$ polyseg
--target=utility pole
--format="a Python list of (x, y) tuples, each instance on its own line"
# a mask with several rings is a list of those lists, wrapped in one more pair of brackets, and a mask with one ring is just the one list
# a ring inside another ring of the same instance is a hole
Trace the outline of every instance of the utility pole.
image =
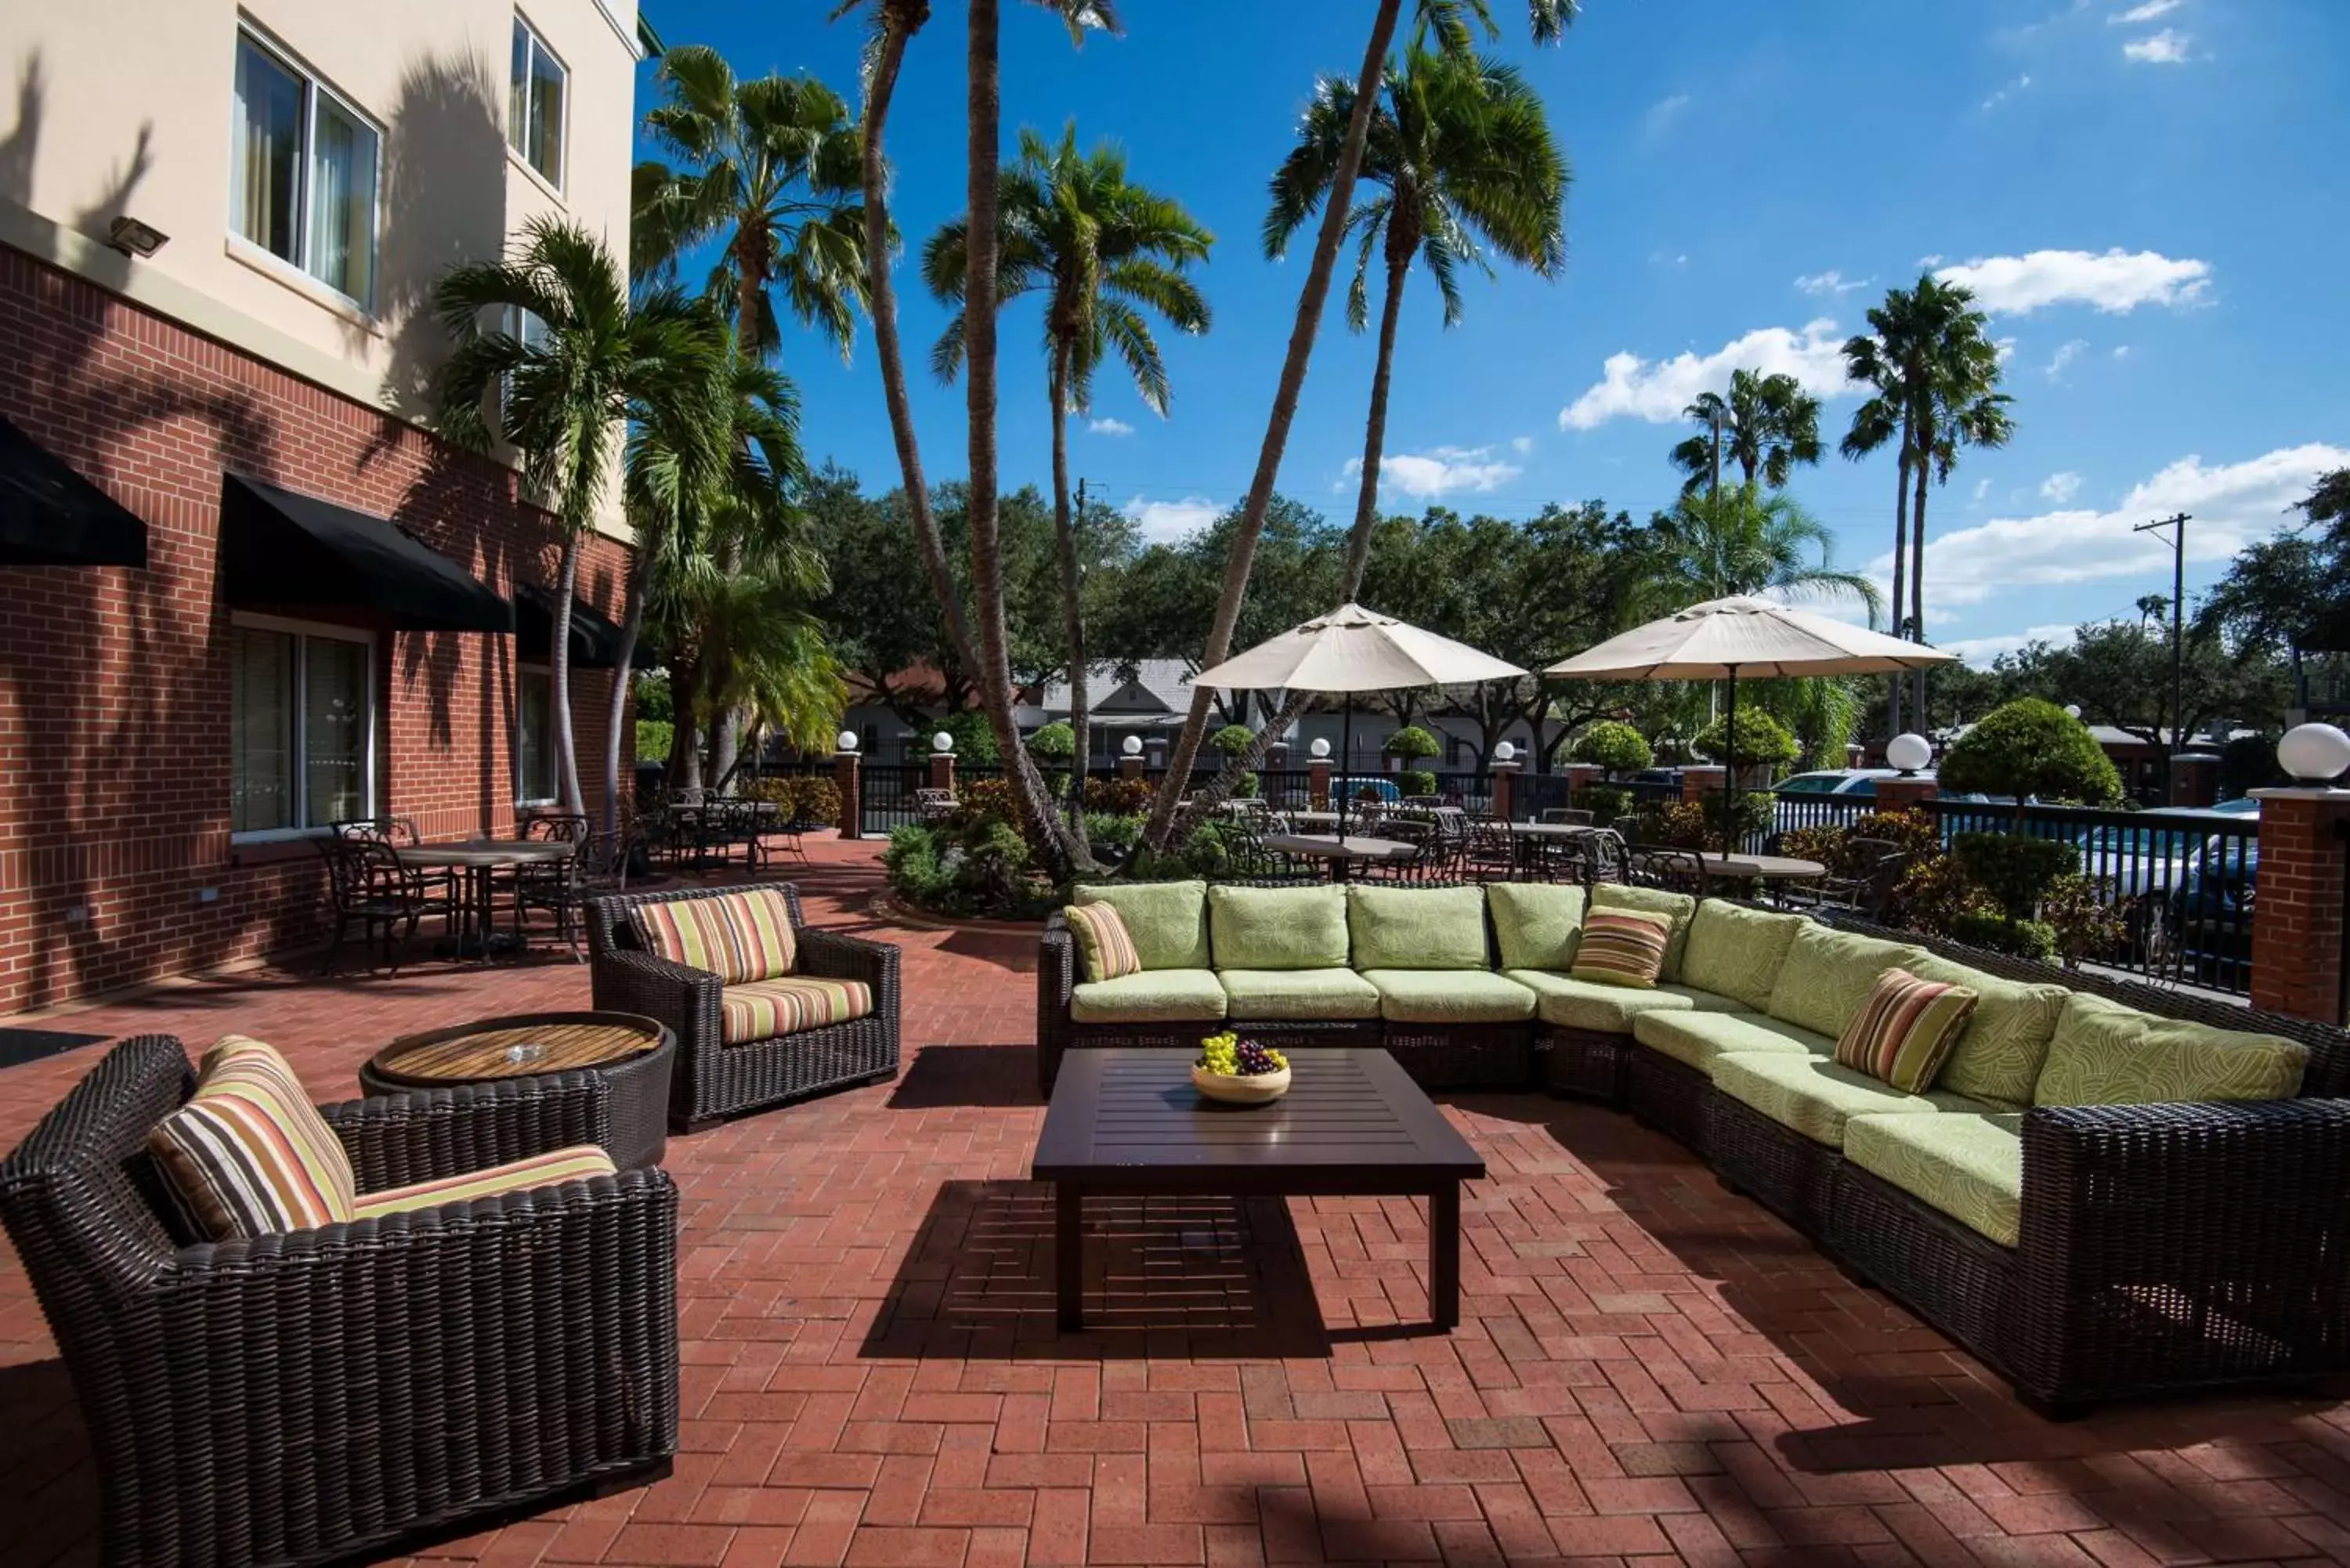
[(2170, 529), (2174, 556), (2174, 588), (2171, 603), (2172, 620), (2171, 638), (2172, 668), (2169, 703), (2170, 742), (2163, 756), (2163, 774), (2166, 800), (2173, 792), (2174, 756), (2184, 743), (2183, 726), (2183, 576), (2185, 531), (2191, 515), (2183, 512), (2136, 526), (2133, 533), (2147, 533)]

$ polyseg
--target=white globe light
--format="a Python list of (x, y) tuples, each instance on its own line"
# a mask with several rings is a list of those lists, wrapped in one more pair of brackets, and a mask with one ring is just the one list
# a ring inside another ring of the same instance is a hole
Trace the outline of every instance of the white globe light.
[(1504, 741), (1496, 744), (1493, 753), (1493, 761), (1498, 763), (1508, 763), (1513, 762), (1516, 756), (1516, 749), (1513, 743)]
[(856, 753), (859, 742), (858, 734), (854, 731), (843, 730), (837, 737), (837, 750), (842, 753)]
[(1331, 745), (1326, 738), (1316, 738), (1310, 744), (1309, 751), (1311, 757), (1319, 760), (1327, 759), (1331, 753)]
[(1887, 745), (1887, 759), (1889, 764), (1905, 774), (1916, 772), (1928, 766), (1933, 758), (1930, 742), (1924, 737), (1913, 732), (1906, 732), (1893, 738)]
[(951, 734), (941, 730), (932, 735), (931, 742), (934, 753), (951, 753), (954, 748), (954, 740)]
[(1140, 755), (1143, 750), (1143, 743), (1139, 737), (1128, 734), (1123, 741), (1121, 746), (1122, 754), (1131, 757)]
[(2064, 711), (2067, 716), (2078, 721), (2082, 716), (2082, 708), (2078, 703), (2065, 705)]
[(2336, 726), (2322, 723), (2304, 723), (2286, 732), (2277, 745), (2277, 758), (2287, 773), (2297, 780), (2309, 784), (2324, 784), (2350, 769), (2350, 735)]

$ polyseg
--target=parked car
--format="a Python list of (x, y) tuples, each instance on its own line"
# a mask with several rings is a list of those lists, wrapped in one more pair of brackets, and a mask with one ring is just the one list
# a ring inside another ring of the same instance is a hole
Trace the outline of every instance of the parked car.
[[(2251, 958), (2251, 930), (2258, 859), (2258, 841), (2212, 836), (2178, 877), (2167, 899), (2180, 976), (2200, 983), (2241, 989), (2248, 981)], [(2231, 820), (2258, 819), (2259, 801), (2241, 798), (2201, 811), (2165, 810), (2145, 814), (2150, 816)]]

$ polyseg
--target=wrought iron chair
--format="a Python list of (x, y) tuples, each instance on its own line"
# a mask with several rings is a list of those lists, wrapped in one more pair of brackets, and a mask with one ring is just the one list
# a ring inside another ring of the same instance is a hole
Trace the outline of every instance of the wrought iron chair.
[(390, 844), (378, 837), (333, 836), (314, 840), (327, 864), (334, 930), (319, 972), (330, 971), (352, 924), (360, 925), (363, 947), (377, 943), (379, 932), (385, 963), (395, 973), (398, 966), (393, 936), (403, 921), (411, 939), (422, 916), (438, 909), (445, 914), (452, 909), (421, 891)]
[(1652, 846), (1633, 846), (1628, 851), (1626, 880), (1631, 884), (1703, 897), (1707, 890), (1707, 880), (1699, 851)]
[(1554, 807), (1544, 809), (1538, 820), (1546, 825), (1593, 826), (1596, 815), (1590, 810), (1578, 808)]

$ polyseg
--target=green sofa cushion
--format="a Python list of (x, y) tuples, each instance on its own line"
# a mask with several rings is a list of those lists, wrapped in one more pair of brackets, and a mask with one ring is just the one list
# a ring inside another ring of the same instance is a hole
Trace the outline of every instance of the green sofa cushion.
[(1921, 948), (1852, 933), (1807, 920), (1792, 942), (1777, 976), (1766, 1010), (1772, 1016), (1833, 1037), (1838, 1036), (1866, 999), (1883, 971), (1896, 966), (1908, 969), (1927, 956)]
[(1977, 1007), (1935, 1082), (1936, 1086), (2021, 1108), (2029, 1105), (2062, 1009), (2072, 993), (2060, 984), (2009, 981), (1929, 953), (1904, 967), (1921, 980), (1966, 987), (1978, 994)]
[(1869, 1114), (1852, 1117), (1846, 1126), (1843, 1150), (1847, 1160), (2004, 1247), (2018, 1244), (2023, 1165), (2021, 1112), (1965, 1112), (1951, 1110), (1929, 1116)]
[(1723, 1093), (1812, 1139), (1833, 1147), (1840, 1147), (1847, 1121), (1854, 1116), (1877, 1113), (1934, 1114), (1944, 1109), (1980, 1111), (1993, 1108), (1965, 1096), (1935, 1090), (1922, 1096), (1906, 1094), (1872, 1076), (1810, 1055), (1778, 1053), (1742, 1053), (1717, 1057), (1713, 1066), (1713, 1084)]
[(1804, 915), (1752, 909), (1721, 899), (1707, 899), (1699, 904), (1691, 921), (1680, 974), (1682, 983), (1731, 997), (1755, 1011), (1766, 1011), (1780, 971), (1795, 937), (1810, 921)]
[(2308, 1053), (2305, 1047), (2283, 1037), (2225, 1030), (2148, 1014), (2088, 993), (2074, 993), (2064, 1005), (2032, 1099), (2034, 1105), (2121, 1105), (2289, 1098), (2299, 1091)]
[(1834, 1042), (1826, 1037), (1760, 1013), (1690, 1011), (1652, 1011), (1634, 1017), (1632, 1033), (1640, 1045), (1710, 1075), (1718, 1057), (1752, 1052), (1813, 1055), (1825, 1060), (1833, 1056)]
[(1571, 966), (1586, 905), (1586, 891), (1577, 885), (1495, 882), (1485, 888), (1503, 969), (1567, 971)]
[(1278, 971), (1226, 969), (1216, 971), (1227, 996), (1227, 1016), (1234, 1020), (1270, 1021), (1291, 1020), (1374, 1020), (1379, 1016), (1379, 991), (1349, 968), (1329, 968)]
[(1206, 908), (1207, 885), (1201, 880), (1162, 883), (1081, 886), (1074, 890), (1073, 901), (1080, 905), (1102, 903), (1116, 909), (1132, 940), (1143, 970), (1205, 970), (1211, 963)]
[(1362, 977), (1378, 989), (1381, 1017), (1395, 1022), (1435, 1023), (1513, 1023), (1532, 1019), (1536, 1009), (1535, 992), (1488, 971), (1376, 969), (1362, 971)]
[(1690, 927), (1699, 900), (1690, 895), (1603, 882), (1592, 890), (1591, 908), (1627, 909), (1666, 916), (1672, 921), (1663, 964), (1659, 976), (1659, 982), (1679, 983), (1683, 981), (1682, 969)]
[(1347, 926), (1352, 946), (1352, 962), (1357, 969), (1486, 970), (1489, 966), (1484, 890), (1478, 887), (1441, 888), (1380, 887), (1354, 884), (1346, 888)]
[(1077, 984), (1072, 992), (1071, 1018), (1080, 1023), (1175, 1022), (1222, 1020), (1226, 1014), (1226, 993), (1214, 971), (1200, 968), (1146, 971), (1115, 979)]
[(1630, 1034), (1635, 1017), (1651, 1012), (1696, 1010), (1727, 1012), (1738, 1010), (1734, 1000), (1678, 985), (1663, 985), (1646, 991), (1575, 980), (1569, 975), (1537, 970), (1510, 969), (1503, 975), (1537, 994), (1537, 1016), (1548, 1024), (1596, 1033)]
[(1305, 970), (1349, 967), (1346, 888), (1336, 886), (1265, 888), (1218, 885), (1211, 889), (1208, 899), (1215, 963), (1220, 968), (1263, 970)]

